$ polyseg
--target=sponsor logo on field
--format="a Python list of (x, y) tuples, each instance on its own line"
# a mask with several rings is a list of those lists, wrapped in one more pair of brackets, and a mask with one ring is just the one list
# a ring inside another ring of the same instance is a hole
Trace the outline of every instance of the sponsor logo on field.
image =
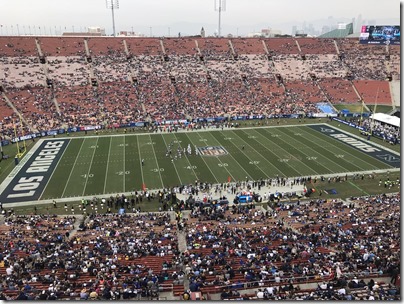
[(390, 154), (386, 154), (382, 155), (377, 155), (375, 156), (383, 160), (391, 163), (394, 162), (400, 162), (400, 158), (394, 156)]
[(199, 154), (203, 156), (218, 156), (227, 155), (228, 153), (226, 149), (224, 147), (220, 146), (208, 146), (204, 147), (198, 147)]
[(325, 128), (321, 127), (321, 132), (326, 133), (334, 133), (335, 131), (335, 130), (327, 128)]

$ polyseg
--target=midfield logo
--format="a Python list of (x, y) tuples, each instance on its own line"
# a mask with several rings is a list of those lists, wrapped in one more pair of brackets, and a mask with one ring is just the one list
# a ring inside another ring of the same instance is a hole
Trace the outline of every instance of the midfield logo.
[(208, 146), (204, 147), (198, 147), (199, 154), (203, 156), (218, 156), (227, 155), (228, 153), (226, 149), (224, 147), (220, 146)]

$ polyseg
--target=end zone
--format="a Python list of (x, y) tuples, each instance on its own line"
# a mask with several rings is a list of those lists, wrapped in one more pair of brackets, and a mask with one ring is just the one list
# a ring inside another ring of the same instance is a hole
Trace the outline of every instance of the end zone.
[(0, 186), (0, 201), (4, 204), (9, 203), (31, 201), (37, 200), (39, 199), (55, 168), (62, 155), (65, 150), (70, 139), (55, 139), (51, 140), (44, 140), (40, 142), (23, 158), (21, 162), (10, 174), (3, 182)]
[(323, 134), (331, 137), (336, 140), (340, 141), (351, 147), (377, 159), (378, 160), (383, 162), (395, 168), (400, 168), (401, 162), (400, 154), (392, 151), (380, 145), (377, 145), (369, 141), (365, 141), (361, 138), (347, 132), (338, 129), (328, 125), (322, 124), (324, 125), (310, 125), (309, 127)]

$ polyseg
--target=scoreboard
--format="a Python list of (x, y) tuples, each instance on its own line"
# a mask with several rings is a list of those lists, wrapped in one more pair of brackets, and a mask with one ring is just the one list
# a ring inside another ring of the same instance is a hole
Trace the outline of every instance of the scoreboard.
[(359, 39), (361, 44), (366, 44), (387, 45), (391, 44), (394, 45), (400, 45), (400, 32), (401, 34), (400, 26), (384, 26), (380, 25), (372, 26), (368, 26), (364, 25), (361, 29), (361, 33)]

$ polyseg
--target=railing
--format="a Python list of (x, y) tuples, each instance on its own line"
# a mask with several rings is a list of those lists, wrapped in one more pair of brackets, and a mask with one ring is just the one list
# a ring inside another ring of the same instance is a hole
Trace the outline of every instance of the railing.
[[(227, 288), (239, 290), (253, 289), (256, 288), (272, 286), (280, 286), (291, 283), (294, 284), (300, 284), (317, 283), (319, 282), (332, 280), (335, 278), (331, 275), (327, 278), (328, 277), (315, 278), (313, 274), (312, 276), (290, 277), (282, 277), (279, 282), (276, 282), (275, 279), (271, 279), (256, 281), (252, 281), (229, 284), (229, 285), (214, 286), (215, 291), (209, 290), (208, 294), (211, 293), (220, 293), (223, 288)], [(363, 278), (362, 279), (378, 277), (388, 277), (389, 275), (385, 273), (380, 274), (380, 273), (376, 271), (372, 272), (368, 272), (362, 271), (363, 272), (358, 272), (344, 273), (343, 275), (348, 279), (356, 277), (359, 279)], [(202, 287), (202, 291), (209, 288), (210, 287)]]

